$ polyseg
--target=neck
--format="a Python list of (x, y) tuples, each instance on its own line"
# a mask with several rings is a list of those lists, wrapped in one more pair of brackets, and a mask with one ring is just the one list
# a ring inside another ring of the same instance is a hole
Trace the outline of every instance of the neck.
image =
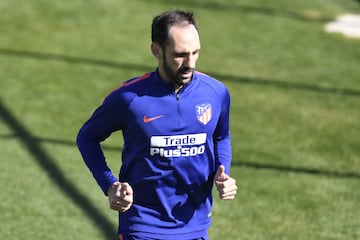
[(162, 80), (173, 84), (175, 91), (176, 92), (180, 91), (181, 89), (184, 85), (185, 84), (179, 84), (171, 80), (166, 73), (166, 72), (159, 68), (157, 70), (158, 74)]
[(183, 85), (185, 84), (181, 85), (174, 84), (175, 92), (177, 93), (185, 86)]

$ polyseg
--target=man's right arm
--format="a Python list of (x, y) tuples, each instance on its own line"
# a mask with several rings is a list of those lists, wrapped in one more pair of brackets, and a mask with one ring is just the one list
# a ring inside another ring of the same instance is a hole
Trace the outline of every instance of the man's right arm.
[(112, 173), (111, 169), (107, 165), (103, 152), (101, 148), (100, 143), (93, 135), (88, 132), (83, 127), (80, 131), (77, 137), (77, 144), (84, 161), (86, 165), (91, 172), (93, 176), (104, 193), (107, 194), (107, 191), (114, 182), (118, 181), (116, 177)]
[(96, 110), (87, 122), (83, 125), (78, 134), (77, 139), (77, 144), (84, 161), (104, 193), (106, 196), (108, 190), (112, 185), (114, 183), (118, 181), (110, 169), (107, 165), (100, 143), (110, 136), (112, 132), (116, 131), (121, 129), (121, 119), (119, 111), (114, 109), (119, 109), (115, 96), (110, 95), (110, 96), (106, 98), (102, 105)]

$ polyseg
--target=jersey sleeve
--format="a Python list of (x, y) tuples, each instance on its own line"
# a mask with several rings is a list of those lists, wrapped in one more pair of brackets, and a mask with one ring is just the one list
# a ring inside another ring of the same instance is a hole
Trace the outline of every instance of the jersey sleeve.
[(105, 159), (100, 143), (110, 136), (112, 132), (114, 132), (123, 128), (123, 121), (121, 111), (121, 104), (118, 97), (114, 94), (110, 94), (104, 101), (101, 106), (97, 108), (90, 118), (81, 128), (77, 136), (77, 144), (84, 161), (104, 193), (106, 196), (108, 188), (115, 182), (118, 181), (108, 166)]
[(214, 147), (215, 151), (216, 169), (221, 165), (224, 165), (225, 169), (225, 173), (228, 175), (230, 174), (230, 170), (232, 155), (231, 144), (231, 140), (229, 127), (230, 109), (230, 97), (229, 93), (226, 88), (222, 98), (222, 108), (221, 113), (214, 135)]

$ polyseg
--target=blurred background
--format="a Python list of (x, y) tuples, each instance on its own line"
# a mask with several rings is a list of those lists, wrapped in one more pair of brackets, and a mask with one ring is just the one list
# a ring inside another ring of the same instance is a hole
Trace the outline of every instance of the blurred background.
[[(346, 37), (340, 34), (324, 32), (324, 26), (342, 13), (360, 14), (360, 3), (354, 0), (277, 0), (271, 1), (251, 0), (156, 0), (152, 1), (138, 0), (71, 0), (56, 1), (36, 0), (1, 0), (0, 5), (0, 180), (0, 239), (116, 239), (117, 213), (108, 209), (108, 202), (85, 166), (75, 144), (76, 134), (83, 123), (109, 92), (121, 85), (123, 81), (155, 69), (156, 63), (150, 51), (150, 27), (153, 16), (172, 7), (193, 10), (199, 24), (202, 47), (197, 69), (217, 78), (227, 85), (232, 96), (231, 121), (233, 156), (231, 175), (237, 179), (239, 189), (237, 198), (231, 202), (221, 202), (214, 194), (213, 225), (210, 230), (210, 239), (360, 239), (360, 39)], [(116, 133), (103, 143), (108, 163), (116, 175), (121, 163), (121, 133)]]

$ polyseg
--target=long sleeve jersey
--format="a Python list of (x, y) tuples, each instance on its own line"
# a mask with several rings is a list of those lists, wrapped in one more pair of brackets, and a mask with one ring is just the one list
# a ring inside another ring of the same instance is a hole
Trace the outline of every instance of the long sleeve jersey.
[(228, 90), (221, 82), (199, 72), (195, 72), (191, 82), (184, 85), (177, 93), (172, 84), (161, 79), (156, 70), (155, 71), (124, 82), (120, 87), (109, 94), (79, 131), (77, 139), (78, 147), (87, 166), (105, 194), (110, 186), (118, 180), (107, 165), (100, 144), (115, 131), (121, 130), (124, 138), (124, 144), (122, 152), (122, 161), (119, 177), (119, 182), (128, 182), (134, 190), (134, 202), (130, 209), (123, 213), (119, 213), (119, 234), (127, 235), (137, 233), (145, 237), (152, 237), (158, 239), (192, 239), (202, 236), (207, 230), (211, 223), (212, 189), (214, 176), (219, 165), (225, 165), (225, 172), (229, 174), (231, 158), (231, 147), (229, 127), (229, 116), (230, 98)]

